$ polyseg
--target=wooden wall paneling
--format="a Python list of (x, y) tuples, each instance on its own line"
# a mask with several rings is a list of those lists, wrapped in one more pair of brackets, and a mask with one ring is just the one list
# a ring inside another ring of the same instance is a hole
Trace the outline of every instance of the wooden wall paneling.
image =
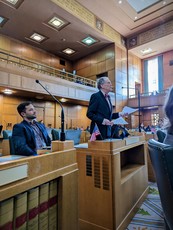
[(122, 63), (122, 72), (127, 74), (127, 60), (123, 60)]
[(115, 69), (114, 68), (108, 71), (108, 75), (115, 83)]
[(96, 81), (96, 75), (92, 75), (94, 76), (90, 76), (89, 79)]
[(97, 63), (97, 52), (90, 55), (90, 64), (92, 65)]
[(2, 125), (2, 120), (3, 122), (2, 118), (3, 110), (3, 96), (4, 95), (0, 94), (0, 125)]
[(86, 115), (88, 107), (86, 106), (78, 106), (78, 115), (77, 115), (79, 123), (78, 121), (78, 127), (86, 129), (88, 125), (89, 126), (90, 125), (90, 121), (87, 117)]
[(55, 126), (54, 122), (55, 112), (55, 108), (53, 107), (45, 107), (45, 117), (44, 122), (47, 127), (50, 127), (50, 124), (53, 129)]
[(116, 70), (122, 71), (122, 63), (120, 58), (116, 58)]
[(107, 59), (106, 60), (106, 71), (111, 69), (115, 69), (115, 61), (114, 56), (113, 58)]
[(105, 55), (106, 59), (110, 59), (115, 58), (115, 45), (114, 44), (106, 48), (106, 53), (105, 51), (106, 57)]
[(98, 64), (100, 62), (102, 62), (106, 60), (106, 54), (105, 49), (103, 49), (98, 52), (97, 53), (97, 60)]
[(36, 110), (37, 120), (37, 121), (41, 122), (42, 120), (44, 123), (45, 119), (45, 116), (44, 109), (45, 111), (44, 107), (39, 107), (35, 105), (36, 106), (34, 106)]
[[(97, 71), (97, 64), (93, 63), (95, 64), (91, 64), (90, 75), (91, 76), (95, 75), (96, 77)], [(95, 80), (94, 78), (93, 80)]]
[(57, 57), (56, 59), (53, 55), (51, 58), (50, 56), (50, 66), (54, 67), (55, 68), (63, 69), (64, 67), (65, 66), (62, 67), (59, 62), (60, 62), (59, 58)]
[[(55, 57), (55, 56), (44, 51), (40, 49), (38, 49), (29, 45), (14, 39), (4, 36), (0, 35), (0, 49), (10, 52), (11, 54), (15, 54), (21, 58), (33, 60), (39, 63), (42, 62), (43, 64), (58, 68), (58, 69), (65, 68), (66, 70), (67, 71), (72, 72), (73, 68), (72, 67), (72, 63), (66, 60), (65, 61), (66, 65), (65, 67), (60, 66), (59, 61), (59, 57)], [(52, 57), (56, 60), (57, 58), (56, 66), (54, 62), (52, 66), (52, 60), (51, 62)]]
[(106, 72), (106, 62), (105, 61), (101, 61), (103, 62), (99, 62), (97, 65), (97, 68), (98, 74)]
[[(60, 128), (61, 126), (61, 108), (59, 104), (57, 103), (55, 103), (55, 128)], [(66, 108), (64, 105), (64, 114), (66, 114)], [(64, 125), (65, 127), (65, 124)]]
[(0, 49), (8, 51), (10, 51), (10, 40), (8, 39), (5, 38), (7, 37), (0, 35)]
[(3, 114), (2, 116), (2, 120), (3, 130), (8, 130), (6, 129), (11, 130), (12, 130), (13, 126), (13, 125), (17, 123), (17, 114), (13, 115), (14, 114)]
[(90, 65), (88, 66), (84, 68), (83, 67), (83, 71), (84, 75), (82, 76), (87, 77), (91, 75), (91, 66)]

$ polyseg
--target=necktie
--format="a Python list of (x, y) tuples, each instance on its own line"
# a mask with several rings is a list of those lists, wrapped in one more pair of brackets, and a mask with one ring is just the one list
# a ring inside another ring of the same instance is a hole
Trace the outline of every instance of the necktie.
[(112, 109), (111, 103), (110, 100), (110, 96), (107, 94), (105, 94), (105, 99), (107, 100), (110, 110)]
[(107, 94), (105, 94), (105, 98), (108, 99), (111, 97)]

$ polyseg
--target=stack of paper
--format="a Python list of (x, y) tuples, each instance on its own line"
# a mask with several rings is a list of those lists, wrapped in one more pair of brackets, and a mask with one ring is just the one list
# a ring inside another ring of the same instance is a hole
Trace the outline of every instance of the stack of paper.
[(138, 109), (130, 108), (132, 107), (125, 106), (122, 111), (123, 114), (130, 114), (135, 112), (139, 110)]
[(121, 117), (120, 117), (118, 118), (114, 120), (113, 119), (114, 124), (121, 125), (129, 124)]

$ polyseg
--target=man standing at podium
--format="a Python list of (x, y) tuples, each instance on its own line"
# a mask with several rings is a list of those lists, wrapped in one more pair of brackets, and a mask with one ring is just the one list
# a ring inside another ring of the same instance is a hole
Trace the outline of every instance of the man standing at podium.
[(112, 83), (108, 77), (102, 77), (98, 79), (97, 86), (99, 90), (97, 93), (92, 94), (90, 100), (88, 109), (87, 113), (87, 117), (91, 120), (90, 131), (91, 135), (93, 131), (96, 124), (97, 125), (100, 132), (100, 134), (99, 138), (97, 135), (97, 139), (104, 139), (112, 137), (111, 136), (111, 128), (114, 123), (113, 123), (112, 119), (114, 119), (118, 118), (124, 114), (117, 113), (113, 113), (113, 109), (109, 94), (113, 89)]

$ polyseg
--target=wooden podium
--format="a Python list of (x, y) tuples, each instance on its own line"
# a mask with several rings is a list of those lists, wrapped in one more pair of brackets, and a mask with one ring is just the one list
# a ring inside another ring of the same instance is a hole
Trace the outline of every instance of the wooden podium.
[[(15, 155), (5, 156), (8, 159), (3, 162), (3, 158), (1, 159), (0, 166), (0, 208), (4, 201), (12, 199), (17, 196), (21, 194), (29, 193), (33, 188), (37, 188), (41, 189), (42, 185), (46, 185), (54, 180), (57, 181), (57, 210), (57, 223), (58, 229), (65, 230), (78, 230), (78, 170), (76, 158), (76, 151), (74, 148), (73, 141), (52, 141), (52, 152), (38, 156), (25, 157), (20, 159), (13, 160), (9, 159), (16, 156)], [(27, 206), (26, 201), (22, 206)], [(6, 217), (4, 215), (4, 221), (6, 221)], [(12, 210), (9, 211), (13, 212)]]
[(148, 192), (147, 156), (146, 153), (145, 140), (144, 136), (136, 136), (121, 140), (111, 140), (88, 142), (88, 148), (77, 148), (77, 158), (79, 170), (79, 230), (97, 230), (106, 229), (112, 230), (119, 229), (124, 230), (130, 222), (140, 204), (146, 196)]

